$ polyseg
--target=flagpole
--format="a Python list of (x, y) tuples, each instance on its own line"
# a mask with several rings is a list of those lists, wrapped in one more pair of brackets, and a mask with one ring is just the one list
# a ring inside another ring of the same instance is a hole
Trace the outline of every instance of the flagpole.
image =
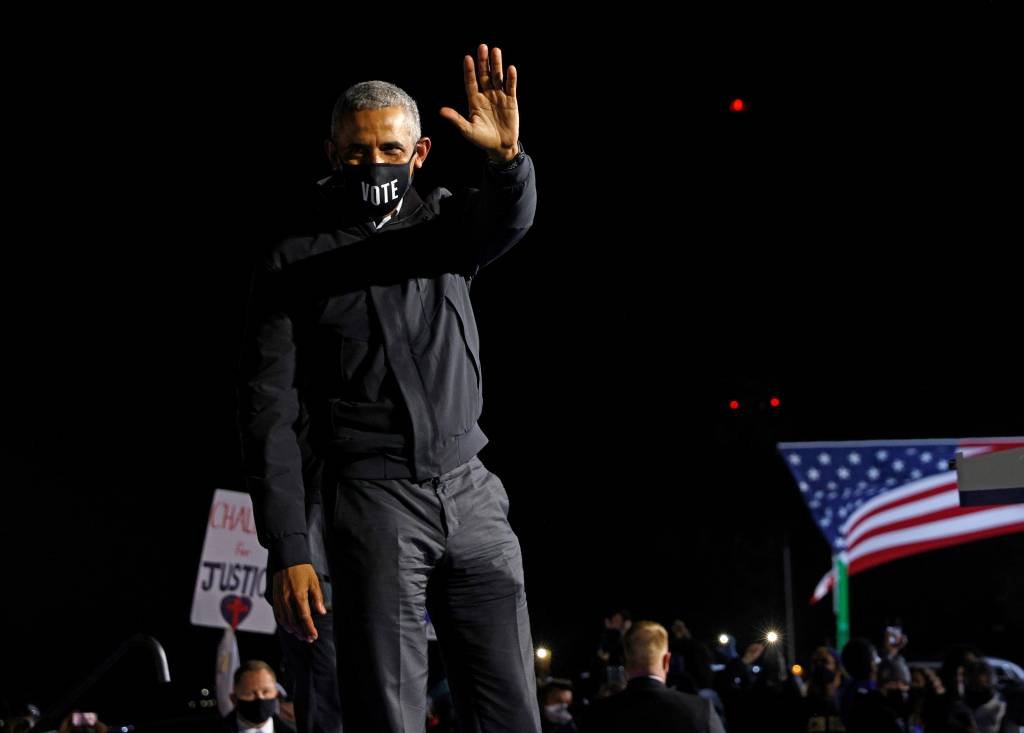
[(833, 555), (833, 566), (835, 582), (833, 590), (833, 605), (837, 626), (837, 648), (841, 651), (849, 640), (850, 629), (849, 608), (849, 591), (847, 567), (840, 555)]
[(789, 531), (785, 530), (783, 537), (783, 559), (784, 593), (786, 624), (786, 643), (788, 659), (788, 663), (792, 664), (796, 662), (794, 613), (792, 580), (790, 542)]

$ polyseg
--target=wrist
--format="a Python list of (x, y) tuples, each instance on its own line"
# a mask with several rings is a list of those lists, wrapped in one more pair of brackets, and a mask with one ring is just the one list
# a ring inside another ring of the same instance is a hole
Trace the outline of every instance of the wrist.
[(505, 151), (488, 151), (488, 162), (495, 170), (510, 170), (518, 166), (525, 158), (525, 152), (521, 142), (517, 142), (515, 146)]

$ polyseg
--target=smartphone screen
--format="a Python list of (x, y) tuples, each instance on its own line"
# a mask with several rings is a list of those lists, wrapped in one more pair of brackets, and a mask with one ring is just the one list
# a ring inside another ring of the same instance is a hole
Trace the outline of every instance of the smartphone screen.
[(84, 712), (74, 711), (72, 714), (72, 718), (71, 722), (73, 726), (91, 726), (97, 724), (97, 715), (93, 712)]

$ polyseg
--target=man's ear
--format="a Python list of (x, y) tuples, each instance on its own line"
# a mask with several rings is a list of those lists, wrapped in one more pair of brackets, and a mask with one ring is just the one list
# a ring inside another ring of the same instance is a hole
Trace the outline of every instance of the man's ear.
[(421, 137), (415, 145), (415, 158), (414, 163), (416, 169), (421, 168), (428, 155), (432, 145), (432, 140), (428, 137)]
[(333, 170), (338, 170), (340, 167), (337, 154), (337, 149), (335, 143), (330, 139), (325, 139), (324, 144), (324, 151), (330, 163)]

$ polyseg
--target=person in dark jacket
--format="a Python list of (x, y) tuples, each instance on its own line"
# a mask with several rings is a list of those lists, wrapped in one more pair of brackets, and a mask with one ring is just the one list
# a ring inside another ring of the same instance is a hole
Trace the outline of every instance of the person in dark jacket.
[(247, 486), (252, 496), (259, 539), (269, 550), (275, 615), (285, 630), (312, 644), (318, 636), (312, 615), (325, 613), (317, 573), (310, 561), (301, 450), (295, 432), (301, 405), (309, 407), (311, 449), (324, 458), (322, 501), (329, 572), (337, 594), (333, 611), (343, 723), (346, 731), (422, 731), (426, 717), (427, 651), (424, 617), (428, 609), (440, 643), (460, 727), (468, 731), (539, 731), (531, 638), (519, 542), (507, 522), (508, 498), (501, 482), (476, 456), (487, 440), (477, 423), (482, 407), (479, 338), (468, 289), (477, 272), (516, 244), (532, 224), (537, 199), (533, 165), (520, 144), (516, 69), (502, 66), (501, 51), (482, 46), (463, 61), (468, 117), (444, 107), (440, 113), (486, 155), (481, 187), (454, 195), (441, 188), (422, 197), (409, 183), (430, 152), (431, 140), (422, 136), (417, 105), (403, 90), (384, 82), (364, 82), (347, 89), (335, 106), (326, 151), (335, 173), (317, 183), (308, 215), (262, 259), (255, 272), (249, 310), (239, 414)]
[(872, 644), (864, 638), (855, 638), (846, 643), (841, 653), (842, 664), (849, 676), (839, 694), (839, 710), (843, 724), (849, 733), (901, 733), (901, 727), (896, 712), (891, 709), (886, 699), (877, 688), (877, 670), (881, 660)]
[(632, 733), (640, 730), (646, 733), (724, 733), (724, 726), (709, 701), (697, 696), (668, 688), (665, 684), (671, 655), (668, 649), (668, 633), (661, 625), (650, 621), (638, 621), (631, 626), (624, 636), (624, 650), (626, 673), (629, 680), (624, 691), (596, 701), (585, 713), (581, 733)]

